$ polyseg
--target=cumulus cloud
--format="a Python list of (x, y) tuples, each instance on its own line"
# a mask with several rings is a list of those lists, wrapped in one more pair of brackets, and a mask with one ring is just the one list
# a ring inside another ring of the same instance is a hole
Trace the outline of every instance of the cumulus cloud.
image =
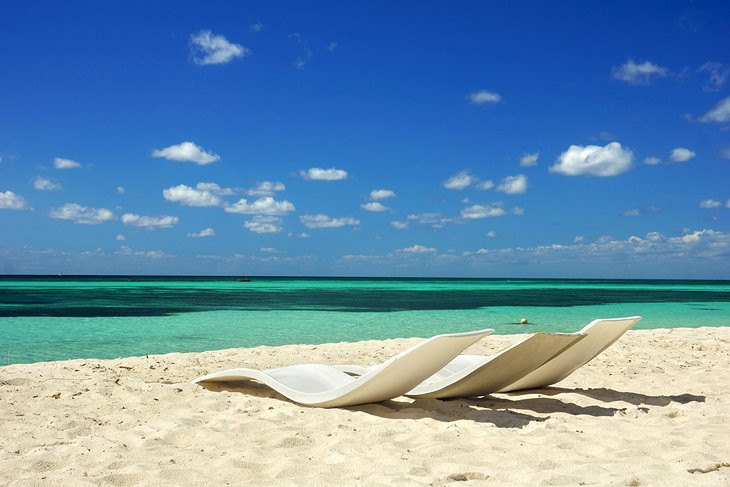
[(640, 214), (640, 210), (638, 209), (631, 209), (623, 212), (623, 216), (632, 217), (641, 215)]
[(447, 189), (457, 190), (461, 190), (478, 181), (475, 177), (469, 174), (468, 170), (464, 170), (452, 176), (448, 179), (442, 182), (443, 187)]
[(434, 228), (442, 228), (447, 224), (454, 223), (454, 219), (452, 218), (442, 216), (440, 213), (423, 213), (419, 214), (412, 214), (408, 215), (407, 220), (415, 221), (421, 224), (431, 225)]
[(502, 182), (497, 188), (497, 192), (498, 191), (508, 194), (524, 194), (527, 190), (527, 176), (519, 174), (519, 175), (506, 177)]
[(188, 206), (204, 207), (217, 206), (221, 205), (222, 201), (218, 196), (207, 190), (195, 189), (184, 184), (180, 184), (163, 190), (163, 196), (166, 200)]
[(716, 200), (710, 199), (706, 199), (708, 200), (704, 200), (700, 203), (700, 207), (703, 208), (708, 209), (717, 208), (722, 206), (722, 202)]
[(307, 180), (323, 180), (328, 181), (343, 180), (347, 178), (348, 174), (345, 170), (334, 168), (325, 169), (314, 167), (306, 170), (300, 170), (299, 173), (301, 177)]
[(169, 228), (177, 224), (179, 221), (178, 217), (165, 215), (159, 217), (143, 216), (131, 213), (126, 213), (122, 215), (121, 220), (123, 224), (128, 225), (150, 229), (161, 228)]
[(633, 157), (632, 151), (627, 148), (623, 148), (619, 142), (612, 142), (603, 147), (594, 145), (581, 146), (572, 145), (560, 155), (556, 163), (550, 167), (550, 171), (570, 176), (583, 175), (590, 175), (604, 177), (615, 176), (625, 172), (631, 168)]
[(199, 165), (205, 165), (213, 163), (220, 160), (220, 156), (211, 152), (207, 152), (193, 142), (186, 141), (179, 144), (166, 147), (162, 149), (155, 150), (151, 153), (153, 157), (182, 162), (192, 162)]
[(80, 224), (100, 224), (106, 221), (112, 220), (114, 216), (112, 212), (105, 208), (93, 208), (84, 206), (74, 203), (68, 203), (60, 207), (50, 210), (50, 218), (71, 220), (75, 223)]
[(257, 184), (257, 186), (246, 191), (246, 194), (253, 196), (273, 196), (277, 192), (281, 192), (286, 190), (284, 183), (278, 182), (264, 181)]
[(525, 153), (520, 160), (520, 165), (525, 167), (536, 166), (539, 156), (539, 151), (534, 153)]
[(469, 102), (476, 105), (482, 105), (496, 103), (500, 102), (502, 98), (501, 95), (495, 92), (484, 90), (479, 90), (481, 91), (474, 92), (467, 95)]
[(395, 197), (396, 195), (394, 191), (385, 189), (375, 189), (370, 192), (370, 198), (373, 200), (380, 200)]
[(699, 68), (699, 72), (707, 72), (709, 77), (708, 82), (702, 87), (706, 91), (715, 92), (720, 90), (724, 85), (730, 76), (730, 66), (724, 65), (722, 63), (712, 62), (708, 62)]
[(338, 218), (330, 217), (324, 214), (318, 214), (314, 215), (304, 215), (300, 216), (300, 222), (310, 229), (327, 228), (336, 228), (351, 225), (357, 225), (361, 222), (359, 220), (351, 217), (344, 217)]
[(392, 221), (391, 220), (390, 225), (397, 230), (402, 230), (408, 228), (409, 224), (409, 222), (405, 221)]
[(432, 253), (437, 252), (436, 248), (427, 247), (419, 244), (415, 244), (411, 246), (399, 250), (402, 252), (419, 254)]
[(34, 179), (33, 185), (36, 190), (45, 191), (52, 191), (61, 189), (61, 185), (58, 183), (56, 183), (39, 176)]
[(497, 236), (496, 231), (491, 230), (486, 233), (486, 236), (489, 238), (493, 238)]
[(196, 189), (200, 191), (204, 191), (219, 195), (230, 195), (234, 194), (234, 190), (230, 188), (221, 188), (218, 184), (210, 182), (200, 182), (196, 185)]
[(493, 181), (489, 180), (479, 182), (476, 186), (477, 190), (488, 190), (494, 187), (495, 185)]
[(661, 163), (661, 159), (657, 157), (651, 156), (643, 158), (643, 163), (649, 165), (656, 165)]
[(648, 85), (654, 78), (666, 76), (669, 71), (667, 68), (651, 63), (648, 60), (638, 64), (630, 59), (625, 64), (613, 68), (612, 74), (615, 79), (634, 85)]
[(730, 96), (718, 102), (714, 108), (709, 111), (699, 119), (701, 122), (708, 123), (712, 122), (719, 123), (724, 123), (730, 121)]
[(55, 157), (53, 164), (56, 169), (72, 169), (81, 167), (80, 163), (70, 159)]
[(117, 186), (116, 191), (119, 195), (125, 194), (125, 188), (121, 186)]
[(477, 219), (495, 217), (503, 216), (506, 212), (503, 208), (494, 206), (476, 204), (478, 205), (473, 205), (466, 208), (461, 211), (461, 217), (465, 219)]
[(4, 192), (0, 192), (0, 209), (23, 210), (29, 209), (26, 201), (20, 196), (9, 190)]
[(194, 62), (199, 65), (222, 64), (227, 63), (238, 57), (244, 57), (249, 51), (245, 46), (229, 42), (223, 35), (215, 35), (209, 30), (203, 30), (190, 36), (190, 43), (191, 55)]
[(670, 159), (674, 162), (684, 162), (688, 161), (696, 156), (695, 152), (683, 147), (679, 147), (673, 149), (670, 154)]
[(187, 233), (187, 236), (193, 238), (202, 238), (215, 236), (215, 232), (213, 228), (206, 228), (198, 232)]
[(123, 246), (117, 251), (115, 251), (115, 255), (137, 257), (147, 258), (154, 259), (169, 258), (174, 256), (165, 253), (164, 251), (160, 250), (141, 251), (135, 250), (127, 246)]
[(256, 22), (250, 26), (250, 30), (253, 32), (260, 32), (262, 31), (264, 27), (262, 23), (260, 22)]
[(254, 233), (276, 233), (282, 231), (282, 218), (271, 216), (255, 215), (251, 220), (244, 222), (244, 227)]
[(246, 214), (269, 215), (279, 215), (288, 213), (295, 210), (294, 204), (286, 200), (278, 201), (269, 196), (266, 196), (251, 202), (244, 198), (240, 199), (237, 203), (225, 208), (225, 211), (231, 213)]
[(367, 211), (374, 212), (383, 212), (388, 210), (390, 209), (379, 202), (368, 202), (361, 205), (361, 207)]

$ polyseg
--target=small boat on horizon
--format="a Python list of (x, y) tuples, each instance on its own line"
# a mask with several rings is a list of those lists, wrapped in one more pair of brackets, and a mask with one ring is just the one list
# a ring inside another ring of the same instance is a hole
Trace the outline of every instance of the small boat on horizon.
[(247, 278), (237, 278), (236, 281), (239, 282), (251, 282), (251, 280)]

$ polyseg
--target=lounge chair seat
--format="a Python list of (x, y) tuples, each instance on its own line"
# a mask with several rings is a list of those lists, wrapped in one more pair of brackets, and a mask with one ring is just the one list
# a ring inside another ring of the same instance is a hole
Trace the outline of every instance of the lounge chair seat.
[[(493, 393), (523, 377), (584, 338), (582, 334), (535, 333), (521, 340), (509, 347), (491, 356), (475, 355), (459, 355), (440, 370), (406, 393), (407, 396), (417, 398), (445, 398), (481, 396)], [(350, 365), (334, 366), (339, 370), (352, 374), (361, 375), (366, 373), (371, 369)]]
[(341, 407), (388, 400), (402, 395), (442, 368), (462, 351), (480, 339), (494, 332), (491, 328), (472, 332), (440, 335), (430, 338), (402, 352), (383, 363), (368, 370), (362, 376), (354, 377), (332, 366), (317, 364), (303, 364), (265, 370), (241, 368), (226, 370), (199, 377), (192, 383), (244, 381), (254, 379), (270, 387), (282, 395), (293, 401), (304, 405), (320, 407)]
[(556, 383), (564, 379), (594, 358), (617, 340), (627, 331), (642, 319), (641, 315), (631, 317), (594, 320), (576, 334), (586, 335), (582, 340), (518, 380), (502, 388), (498, 392), (504, 392), (545, 387)]

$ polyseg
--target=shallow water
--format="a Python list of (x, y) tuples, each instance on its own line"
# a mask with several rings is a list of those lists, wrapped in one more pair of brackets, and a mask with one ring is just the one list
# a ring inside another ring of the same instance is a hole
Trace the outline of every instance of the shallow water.
[[(316, 343), (421, 336), (491, 327), (501, 334), (540, 331), (573, 332), (595, 318), (641, 315), (645, 317), (636, 328), (730, 326), (730, 281), (585, 280), (293, 278), (252, 278), (251, 282), (238, 282), (232, 277), (30, 277), (0, 276), (0, 364), (6, 364), (8, 351), (12, 364), (74, 358), (98, 358), (298, 343)], [(530, 321), (526, 326), (518, 323), (524, 316)]]

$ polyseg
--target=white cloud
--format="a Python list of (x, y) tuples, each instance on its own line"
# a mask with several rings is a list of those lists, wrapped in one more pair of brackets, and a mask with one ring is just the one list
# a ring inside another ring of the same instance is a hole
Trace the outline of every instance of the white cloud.
[(710, 199), (706, 199), (708, 200), (704, 200), (700, 203), (700, 207), (708, 209), (717, 208), (722, 206), (722, 202), (716, 200)]
[(279, 215), (288, 213), (295, 210), (294, 204), (286, 200), (278, 201), (268, 195), (249, 203), (247, 199), (243, 198), (231, 206), (225, 208), (225, 212), (244, 214), (269, 215)]
[(430, 225), (434, 228), (443, 228), (447, 224), (454, 223), (454, 219), (452, 218), (442, 216), (440, 213), (423, 213), (421, 214), (414, 214), (408, 215), (407, 219), (409, 220), (416, 221), (421, 224), (425, 224)]
[(730, 96), (722, 100), (717, 103), (716, 106), (699, 119), (701, 122), (710, 123), (710, 122), (723, 123), (730, 121)]
[(24, 210), (28, 209), (27, 202), (20, 196), (9, 190), (4, 192), (0, 192), (0, 209)]
[(169, 216), (165, 215), (160, 217), (142, 216), (130, 213), (126, 213), (122, 215), (121, 220), (123, 224), (128, 225), (151, 229), (158, 228), (169, 228), (175, 225), (179, 222), (179, 218), (174, 216)]
[(55, 169), (70, 169), (82, 167), (79, 163), (73, 160), (69, 159), (56, 157), (53, 162)]
[(450, 189), (457, 190), (461, 190), (478, 181), (475, 177), (471, 176), (467, 170), (464, 170), (452, 176), (448, 179), (442, 182), (443, 187)]
[(649, 165), (656, 165), (661, 163), (661, 159), (657, 157), (651, 156), (643, 158), (643, 163)]
[(84, 206), (74, 203), (68, 203), (60, 207), (50, 210), (50, 218), (71, 220), (78, 224), (99, 224), (113, 219), (114, 215), (110, 210), (103, 208), (98, 209)]
[(195, 34), (191, 35), (190, 40), (191, 55), (194, 62), (199, 65), (222, 64), (229, 62), (236, 58), (245, 56), (249, 51), (245, 46), (229, 42), (223, 35), (214, 35), (210, 30), (202, 30)]
[(167, 254), (162, 250), (140, 251), (134, 250), (127, 246), (123, 246), (117, 251), (115, 251), (115, 255), (127, 256), (148, 258), (155, 259), (168, 258), (174, 256)]
[(390, 198), (397, 196), (394, 191), (385, 189), (375, 189), (370, 192), (370, 198), (373, 200), (378, 200)]
[(114, 238), (118, 241), (122, 241), (126, 240), (126, 238), (123, 234), (119, 234)]
[(206, 228), (198, 232), (188, 233), (187, 236), (193, 238), (202, 238), (215, 236), (215, 232), (213, 228)]
[(230, 195), (234, 194), (234, 190), (230, 188), (221, 188), (218, 184), (209, 182), (200, 182), (196, 185), (196, 189), (200, 191), (204, 191), (215, 194), (220, 195)]
[(679, 147), (673, 149), (670, 154), (670, 159), (675, 162), (684, 162), (688, 161), (696, 156), (695, 152), (692, 151), (686, 148)]
[(603, 147), (594, 145), (581, 146), (572, 145), (560, 155), (556, 163), (550, 167), (550, 171), (570, 176), (581, 175), (589, 175), (605, 177), (618, 175), (629, 170), (634, 156), (631, 150), (622, 148), (620, 143), (612, 142)]
[(493, 181), (489, 180), (479, 182), (476, 186), (477, 190), (488, 190), (494, 187), (495, 185)]
[(539, 156), (539, 152), (534, 152), (536, 153), (528, 153), (524, 154), (522, 158), (520, 160), (520, 165), (526, 167), (535, 166), (537, 163)]
[(477, 105), (481, 105), (493, 103), (498, 103), (502, 99), (501, 95), (495, 92), (485, 90), (481, 90), (476, 92), (470, 93), (467, 97), (470, 103)]
[(331, 53), (335, 51), (339, 46), (338, 42), (334, 41), (329, 44), (328, 43), (327, 50)]
[(179, 144), (166, 147), (162, 149), (155, 150), (151, 153), (153, 157), (182, 162), (192, 162), (201, 165), (210, 164), (220, 160), (220, 156), (211, 152), (207, 152), (193, 142), (186, 141)]
[(34, 179), (33, 185), (36, 190), (47, 191), (52, 191), (61, 189), (61, 185), (58, 183), (56, 183), (39, 176)]
[(390, 209), (379, 202), (368, 202), (361, 205), (361, 207), (367, 211), (374, 212), (382, 212), (387, 211)]
[(437, 249), (428, 247), (419, 244), (415, 244), (411, 246), (399, 250), (406, 253), (414, 253), (419, 254), (432, 253), (437, 252)]
[(481, 205), (477, 204), (466, 208), (461, 211), (461, 217), (465, 219), (477, 219), (495, 217), (503, 216), (506, 213), (504, 209), (500, 207), (496, 207), (488, 205)]
[(409, 224), (409, 222), (405, 221), (391, 221), (390, 224), (392, 227), (398, 230), (402, 230), (408, 228)]
[(704, 90), (714, 92), (719, 91), (726, 82), (730, 76), (730, 66), (715, 62), (707, 62), (699, 68), (700, 72), (705, 71), (709, 73), (709, 78), (707, 83), (703, 87)]
[(648, 61), (638, 64), (629, 59), (626, 63), (618, 67), (613, 68), (612, 73), (614, 78), (633, 85), (648, 85), (654, 77), (663, 77), (667, 75), (669, 71), (667, 68), (654, 64)]
[(250, 30), (253, 32), (260, 32), (262, 31), (264, 27), (262, 23), (260, 22), (256, 22), (250, 26)]
[(498, 191), (508, 194), (524, 194), (527, 190), (527, 176), (519, 174), (519, 175), (506, 177), (502, 182), (497, 188), (497, 192)]
[(119, 195), (125, 194), (125, 188), (121, 186), (117, 186), (116, 191)]
[(256, 215), (251, 220), (244, 222), (244, 227), (255, 233), (276, 233), (282, 230), (281, 223), (282, 225), (282, 219), (274, 216), (268, 216)]
[(640, 214), (640, 210), (638, 209), (631, 209), (623, 212), (623, 216), (632, 217), (641, 215)]
[(351, 217), (346, 217), (338, 218), (330, 217), (324, 214), (318, 214), (314, 215), (304, 215), (300, 216), (300, 222), (310, 229), (323, 228), (336, 228), (348, 225), (358, 225), (360, 221)]
[(166, 200), (189, 206), (204, 207), (219, 206), (223, 201), (217, 196), (209, 191), (196, 189), (181, 183), (180, 185), (168, 188), (163, 190), (163, 196)]
[(257, 186), (253, 188), (246, 191), (246, 194), (253, 196), (273, 196), (274, 193), (277, 192), (285, 191), (285, 185), (280, 182), (264, 181), (257, 184)]
[(524, 215), (525, 212), (523, 208), (519, 207), (515, 207), (511, 209), (512, 214), (519, 216)]
[(288, 36), (290, 38), (294, 38), (302, 49), (302, 55), (297, 57), (293, 64), (296, 69), (304, 69), (304, 66), (311, 60), (312, 56), (312, 52), (308, 45), (307, 41), (301, 35), (297, 33), (293, 33)]
[(486, 233), (486, 236), (489, 238), (493, 238), (497, 236), (496, 231), (492, 230)]
[(334, 168), (325, 169), (314, 167), (307, 170), (300, 170), (299, 172), (300, 176), (307, 180), (323, 180), (328, 181), (343, 180), (347, 178), (348, 174), (345, 170)]

